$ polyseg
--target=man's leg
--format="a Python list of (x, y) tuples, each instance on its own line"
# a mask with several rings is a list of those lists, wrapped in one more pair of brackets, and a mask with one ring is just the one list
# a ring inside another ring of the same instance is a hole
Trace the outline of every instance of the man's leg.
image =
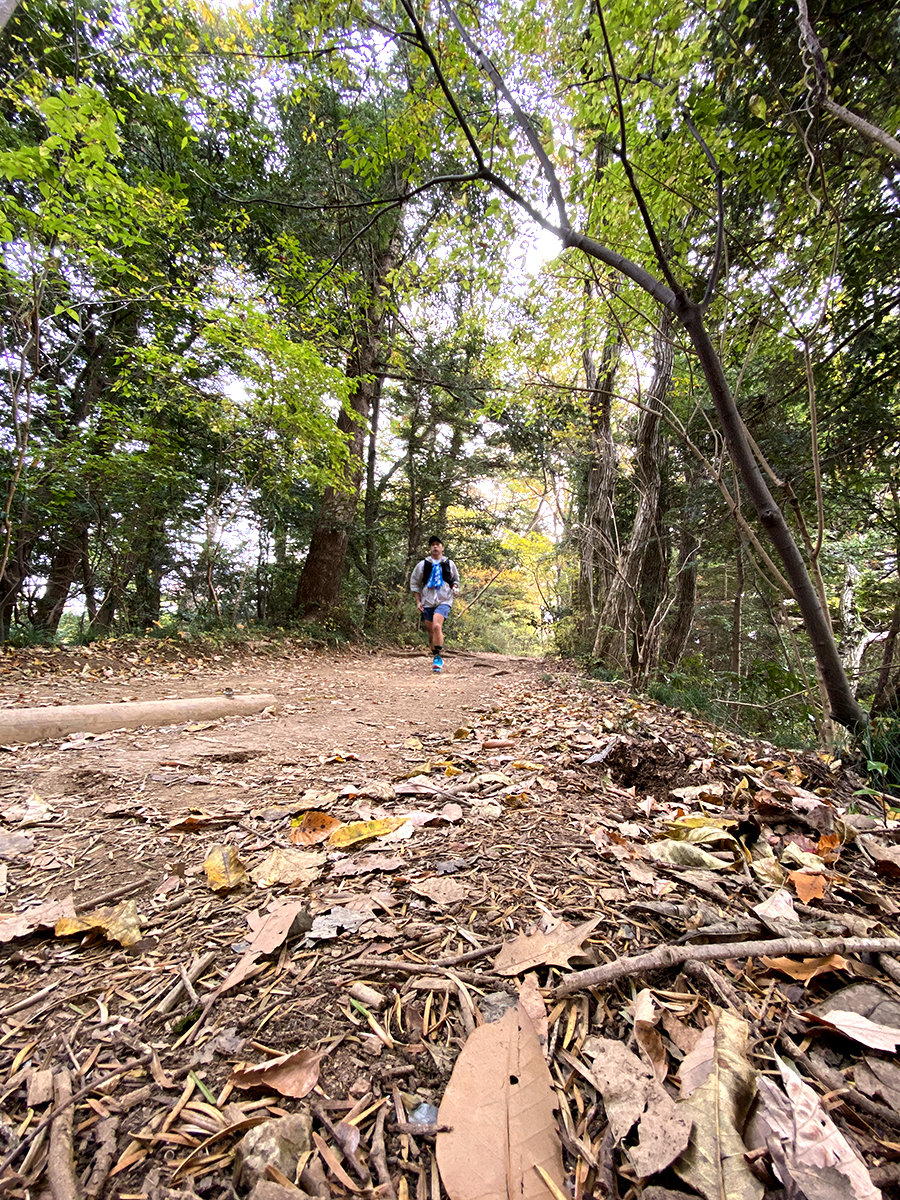
[(443, 629), (444, 617), (442, 613), (435, 612), (432, 623), (432, 630), (430, 636), (431, 643), (434, 653), (440, 654), (444, 644)]
[(423, 618), (422, 623), (428, 635), (429, 641), (429, 648), (432, 653), (434, 650), (434, 639), (433, 622)]

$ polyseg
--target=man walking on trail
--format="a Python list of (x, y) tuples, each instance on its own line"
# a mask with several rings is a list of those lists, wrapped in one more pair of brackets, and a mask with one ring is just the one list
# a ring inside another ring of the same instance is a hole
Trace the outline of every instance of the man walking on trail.
[(411, 575), (410, 588), (416, 599), (417, 607), (422, 615), (421, 621), (428, 633), (430, 646), (433, 657), (433, 671), (439, 674), (443, 666), (442, 651), (444, 642), (443, 624), (450, 611), (454, 598), (459, 592), (459, 573), (455, 563), (443, 556), (443, 543), (439, 537), (434, 536), (429, 539), (430, 555), (416, 565)]

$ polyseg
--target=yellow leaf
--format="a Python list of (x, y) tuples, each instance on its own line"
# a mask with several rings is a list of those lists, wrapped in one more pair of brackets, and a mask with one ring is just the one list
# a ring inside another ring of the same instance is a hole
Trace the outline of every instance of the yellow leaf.
[(406, 817), (394, 817), (375, 820), (349, 823), (334, 831), (328, 839), (328, 845), (340, 849), (382, 836), (395, 830), (405, 823)]
[(114, 907), (101, 908), (85, 915), (72, 918), (63, 918), (56, 923), (54, 930), (55, 936), (67, 936), (96, 929), (110, 940), (116, 941), (125, 946), (132, 946), (141, 940), (142, 934), (138, 924), (140, 920), (135, 901), (131, 899), (123, 902)]
[(221, 892), (233, 890), (247, 881), (247, 873), (234, 847), (222, 844), (215, 844), (210, 848), (204, 863), (204, 867), (209, 885), (214, 891)]

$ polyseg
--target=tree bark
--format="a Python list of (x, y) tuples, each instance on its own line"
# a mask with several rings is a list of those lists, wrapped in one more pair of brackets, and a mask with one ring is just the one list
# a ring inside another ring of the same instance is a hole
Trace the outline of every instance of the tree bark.
[(88, 526), (87, 518), (83, 518), (63, 532), (53, 553), (45, 588), (35, 607), (35, 628), (52, 635), (56, 634), (73, 583), (77, 577), (82, 560), (83, 542)]
[(297, 586), (295, 609), (302, 618), (326, 613), (337, 604), (351, 526), (356, 512), (365, 467), (364, 454), (366, 431), (373, 407), (378, 401), (383, 383), (382, 351), (387, 317), (387, 280), (396, 260), (399, 229), (397, 224), (386, 247), (376, 254), (371, 297), (356, 334), (351, 374), (355, 381), (347, 406), (340, 411), (337, 424), (347, 443), (348, 456), (341, 488), (326, 487), (314, 528), (309, 549)]
[(672, 667), (677, 666), (685, 650), (695, 614), (697, 588), (699, 539), (695, 533), (699, 510), (694, 496), (697, 480), (696, 475), (689, 475), (686, 481), (687, 495), (682, 522), (675, 578), (674, 615), (671, 621), (662, 655), (662, 660)]
[(742, 614), (745, 580), (743, 553), (743, 546), (739, 539), (736, 556), (736, 571), (735, 590), (732, 607), (731, 654), (731, 670), (734, 675), (739, 677), (742, 672)]
[(654, 336), (654, 376), (641, 412), (636, 440), (635, 476), (639, 497), (633, 525), (627, 546), (620, 556), (600, 613), (593, 644), (592, 656), (603, 662), (619, 667), (627, 666), (629, 639), (636, 629), (635, 618), (638, 609), (645, 565), (654, 541), (659, 535), (658, 522), (661, 487), (660, 457), (661, 449), (660, 428), (661, 412), (670, 386), (674, 361), (674, 352), (670, 337), (672, 315), (663, 309)]

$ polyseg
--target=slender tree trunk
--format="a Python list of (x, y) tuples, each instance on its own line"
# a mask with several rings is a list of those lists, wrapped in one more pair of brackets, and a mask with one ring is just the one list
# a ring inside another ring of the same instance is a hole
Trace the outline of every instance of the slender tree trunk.
[(883, 645), (881, 662), (877, 679), (872, 705), (872, 712), (877, 713), (883, 712), (894, 703), (895, 699), (894, 689), (890, 688), (891, 669), (893, 664), (895, 649), (900, 628), (900, 599), (895, 604), (890, 625)]
[(674, 585), (673, 615), (661, 657), (671, 667), (677, 666), (687, 644), (695, 613), (697, 588), (699, 539), (696, 532), (699, 515), (699, 507), (695, 496), (697, 477), (693, 472), (686, 479), (686, 498), (680, 533), (678, 557)]
[(654, 540), (659, 535), (658, 522), (661, 488), (660, 455), (661, 451), (660, 418), (671, 380), (675, 353), (670, 339), (671, 315), (663, 309), (654, 338), (654, 378), (644, 400), (637, 432), (635, 475), (639, 496), (632, 531), (627, 545), (616, 564), (616, 571), (607, 592), (596, 629), (592, 653), (600, 661), (620, 667), (627, 665), (629, 639), (634, 629), (645, 562)]
[(742, 616), (745, 582), (745, 577), (743, 553), (743, 546), (739, 539), (736, 556), (736, 569), (735, 590), (732, 608), (731, 650), (731, 671), (736, 676), (740, 676), (742, 672)]
[(388, 316), (386, 298), (387, 280), (396, 260), (399, 227), (395, 227), (388, 246), (376, 255), (371, 298), (357, 332), (351, 373), (355, 383), (349, 399), (349, 409), (342, 409), (337, 424), (347, 443), (348, 457), (342, 488), (327, 487), (318, 513), (306, 559), (299, 579), (295, 602), (296, 612), (305, 617), (328, 611), (337, 604), (351, 526), (356, 512), (364, 471), (364, 453), (366, 430), (373, 408), (379, 397), (384, 377), (379, 363), (383, 356), (385, 324)]
[[(583, 497), (578, 527), (579, 567), (578, 604), (585, 641), (594, 636), (598, 604), (602, 606), (615, 574), (617, 555), (614, 500), (618, 468), (617, 453), (612, 433), (611, 412), (613, 390), (620, 357), (621, 338), (618, 332), (609, 331), (604, 341), (599, 370), (585, 331), (582, 355), (588, 398), (589, 452), (583, 467), (582, 484)], [(591, 299), (591, 285), (587, 283), (587, 296)]]

